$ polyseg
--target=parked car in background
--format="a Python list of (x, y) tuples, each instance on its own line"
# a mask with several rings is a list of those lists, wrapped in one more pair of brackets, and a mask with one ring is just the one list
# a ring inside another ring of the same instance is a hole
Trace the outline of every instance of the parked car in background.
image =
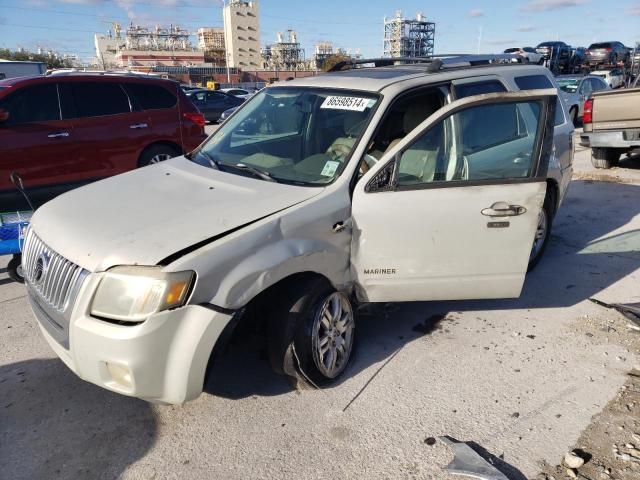
[(630, 152), (640, 147), (640, 88), (631, 88), (612, 91), (597, 92), (586, 102), (584, 117), (584, 130), (580, 138), (580, 144), (592, 148), (592, 164), (597, 168), (603, 168), (607, 169), (617, 165), (622, 154)]
[(609, 85), (600, 77), (591, 75), (584, 76), (578, 75), (561, 75), (556, 77), (556, 81), (560, 91), (561, 97), (574, 124), (577, 125), (582, 119), (585, 102), (593, 92), (610, 89)]
[(572, 49), (572, 53), (569, 62), (568, 74), (574, 74), (581, 73), (583, 68), (585, 56), (586, 56), (586, 48), (582, 47), (576, 47)]
[(593, 43), (589, 46), (586, 52), (585, 59), (585, 65), (611, 64), (617, 64), (619, 61), (625, 63), (629, 60), (630, 56), (629, 50), (620, 41), (610, 41), (608, 42)]
[(591, 72), (591, 75), (596, 76), (603, 79), (612, 89), (618, 88), (624, 86), (625, 80), (625, 75), (623, 70), (618, 68), (610, 70), (596, 70)]
[(536, 52), (543, 55), (544, 60), (548, 62), (550, 68), (556, 69), (560, 71), (566, 71), (569, 67), (570, 60), (572, 53), (572, 48), (564, 42), (560, 41), (547, 41), (539, 44), (536, 48)]
[(188, 92), (198, 90), (206, 90), (205, 88), (196, 86), (193, 86), (181, 84), (180, 87), (185, 93)]
[(187, 95), (201, 112), (203, 113), (206, 120), (214, 123), (219, 121), (222, 113), (230, 108), (238, 106), (244, 102), (244, 99), (220, 91), (210, 90), (196, 90), (187, 92)]
[(20, 174), (32, 198), (40, 204), (65, 191), (86, 183), (180, 155), (195, 149), (205, 138), (203, 116), (181, 90), (176, 82), (161, 79), (137, 76), (73, 74), (17, 78), (0, 81), (0, 210), (13, 209), (25, 202), (8, 179), (12, 171)]
[(535, 48), (529, 47), (512, 47), (504, 50), (504, 53), (517, 55), (523, 59), (525, 63), (531, 63), (540, 64), (544, 61), (544, 56), (540, 53), (536, 52)]
[(24, 61), (13, 61), (0, 59), (0, 80), (24, 76), (43, 75), (46, 73), (46, 64), (42, 62)]
[(221, 115), (220, 118), (220, 122), (223, 122), (228, 118), (236, 111), (238, 107), (233, 107), (229, 109), (224, 111)]
[(218, 90), (220, 91), (239, 98), (247, 99), (254, 95), (256, 93), (246, 89), (238, 88), (225, 88)]

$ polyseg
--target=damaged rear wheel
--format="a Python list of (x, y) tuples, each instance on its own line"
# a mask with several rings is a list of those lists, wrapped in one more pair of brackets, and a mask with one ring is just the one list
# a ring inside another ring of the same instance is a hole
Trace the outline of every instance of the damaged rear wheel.
[(270, 324), (269, 352), (272, 365), (277, 372), (308, 381), (318, 386), (329, 384), (340, 376), (345, 370), (353, 353), (355, 338), (355, 313), (350, 299), (347, 294), (337, 291), (324, 279), (315, 279), (295, 284), (281, 298), (283, 302), (282, 308), (275, 309)]

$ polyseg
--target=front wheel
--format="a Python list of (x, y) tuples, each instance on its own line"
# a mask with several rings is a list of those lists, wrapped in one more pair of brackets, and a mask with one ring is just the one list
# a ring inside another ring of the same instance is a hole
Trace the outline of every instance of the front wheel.
[(21, 255), (14, 255), (12, 259), (8, 262), (7, 267), (7, 273), (10, 278), (15, 281), (19, 283), (24, 283), (24, 278), (23, 271), (21, 263)]
[(336, 291), (324, 278), (290, 285), (286, 292), (279, 299), (283, 304), (274, 308), (269, 326), (271, 337), (269, 342), (270, 358), (274, 371), (292, 376), (293, 372), (287, 366), (293, 363), (304, 377), (317, 386), (324, 386), (336, 380), (346, 369), (354, 349), (355, 335), (355, 312), (349, 296), (343, 292)]

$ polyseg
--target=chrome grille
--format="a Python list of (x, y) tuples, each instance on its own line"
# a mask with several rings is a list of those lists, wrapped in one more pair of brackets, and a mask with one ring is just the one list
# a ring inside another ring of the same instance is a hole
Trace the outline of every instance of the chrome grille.
[(41, 299), (51, 308), (61, 313), (65, 312), (71, 301), (75, 300), (77, 292), (88, 272), (81, 267), (69, 261), (50, 248), (29, 228), (26, 235), (22, 256), (22, 264), (24, 276), (30, 287), (38, 293)]

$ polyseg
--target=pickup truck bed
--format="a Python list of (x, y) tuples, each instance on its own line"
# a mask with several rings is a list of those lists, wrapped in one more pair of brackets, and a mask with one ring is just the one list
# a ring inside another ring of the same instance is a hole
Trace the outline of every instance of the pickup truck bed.
[(587, 116), (581, 136), (580, 144), (592, 148), (592, 163), (597, 168), (609, 168), (616, 165), (621, 155), (640, 147), (640, 87), (631, 89), (613, 90), (596, 92), (592, 95), (591, 118)]

